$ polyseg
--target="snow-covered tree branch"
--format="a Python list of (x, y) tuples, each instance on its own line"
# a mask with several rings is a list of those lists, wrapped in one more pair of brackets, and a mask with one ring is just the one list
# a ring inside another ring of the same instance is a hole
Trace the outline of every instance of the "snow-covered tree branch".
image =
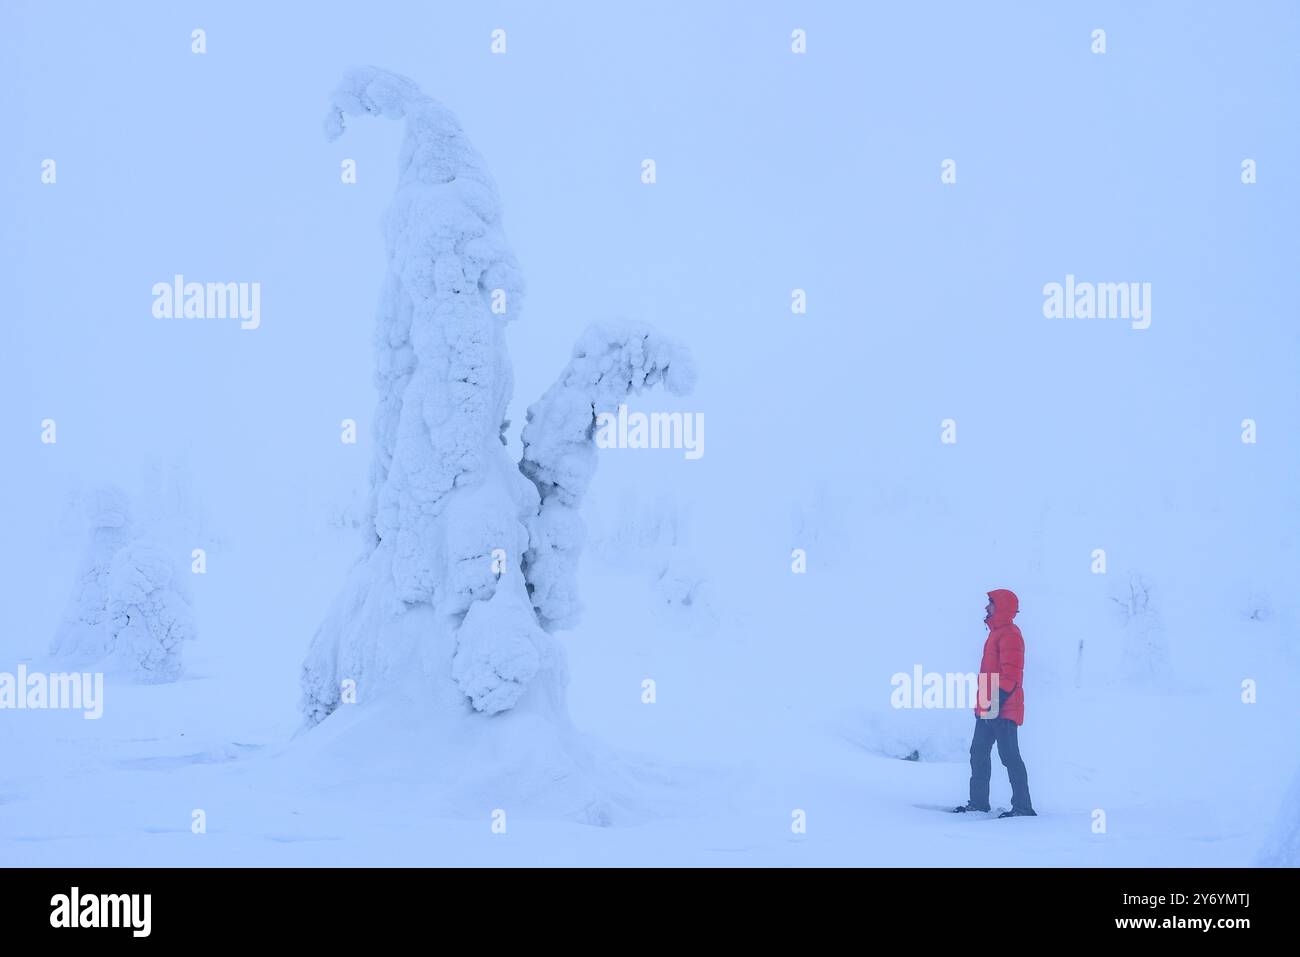
[(574, 348), (572, 358), (556, 382), (528, 409), (520, 468), (538, 489), (541, 503), (538, 514), (529, 522), (530, 544), (522, 562), (532, 601), (546, 630), (572, 626), (581, 610), (576, 588), (576, 571), (585, 532), (579, 509), (597, 466), (593, 434), (599, 413), (612, 413), (629, 397), (662, 382), (672, 394), (686, 394), (694, 387), (695, 371), (685, 348), (642, 323), (598, 323), (588, 328)]

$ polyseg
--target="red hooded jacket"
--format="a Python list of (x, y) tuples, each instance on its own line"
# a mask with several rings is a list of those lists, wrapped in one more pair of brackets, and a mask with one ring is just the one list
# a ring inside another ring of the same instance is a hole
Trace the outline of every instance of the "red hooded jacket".
[[(1018, 612), (1018, 597), (1007, 589), (997, 589), (987, 593), (995, 608), (986, 621), (989, 631), (984, 647), (980, 668), (979, 688), (988, 688), (993, 674), (998, 674), (1000, 690), (1010, 692), (1009, 697), (1000, 704), (997, 716), (1013, 720), (1018, 726), (1023, 724), (1024, 716), (1023, 676), (1024, 656), (1024, 641), (1019, 628), (1011, 622)], [(975, 713), (978, 717), (984, 710), (977, 699)]]

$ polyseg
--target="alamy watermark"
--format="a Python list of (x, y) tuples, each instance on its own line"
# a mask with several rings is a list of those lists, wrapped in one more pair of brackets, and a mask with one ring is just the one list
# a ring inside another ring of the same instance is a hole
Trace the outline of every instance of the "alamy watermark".
[(16, 673), (0, 672), (0, 710), (81, 710), (85, 719), (92, 720), (99, 719), (103, 713), (103, 673), (76, 672), (46, 673), (28, 671), (25, 665), (20, 665)]
[(155, 318), (170, 319), (239, 319), (241, 329), (250, 330), (260, 327), (260, 282), (186, 282), (183, 274), (175, 274), (172, 281), (155, 283), (152, 288), (153, 302), (152, 313)]
[(892, 690), (890, 698), (891, 706), (896, 709), (969, 709), (977, 706), (988, 711), (992, 704), (991, 689), (999, 688), (999, 674), (993, 673), (924, 672), (922, 665), (916, 664), (911, 673), (897, 672), (890, 679)]
[(56, 894), (50, 900), (51, 912), (49, 921), (52, 928), (129, 928), (136, 938), (148, 937), (151, 932), (151, 893), (100, 894), (82, 893), (79, 887), (73, 886), (68, 894)]
[(597, 447), (603, 449), (683, 449), (687, 460), (695, 460), (704, 455), (704, 417), (702, 412), (650, 412), (629, 412), (627, 404), (619, 404), (617, 413), (603, 412), (597, 414), (595, 441)]
[(1130, 321), (1133, 329), (1147, 329), (1151, 323), (1151, 282), (1077, 282), (1073, 274), (1067, 274), (1064, 283), (1050, 282), (1043, 286), (1043, 315), (1049, 319), (1113, 319)]

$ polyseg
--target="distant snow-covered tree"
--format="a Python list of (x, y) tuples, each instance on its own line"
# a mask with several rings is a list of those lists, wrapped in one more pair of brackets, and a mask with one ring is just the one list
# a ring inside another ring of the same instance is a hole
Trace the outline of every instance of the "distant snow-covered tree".
[(182, 641), (195, 637), (194, 623), (184, 578), (178, 575), (182, 562), (171, 549), (139, 539), (127, 494), (116, 487), (102, 487), (86, 498), (91, 531), (68, 610), (51, 646), (51, 654), (72, 658), (80, 665), (96, 664), (125, 672), (139, 681), (160, 682), (175, 680), (182, 671)]
[(107, 628), (110, 655), (115, 665), (145, 682), (164, 682), (178, 679), (182, 670), (182, 643), (195, 637), (194, 621), (184, 577), (177, 574), (178, 565), (173, 555), (160, 546), (143, 542), (132, 542), (120, 549), (113, 558), (108, 577)]
[(67, 608), (50, 648), (51, 654), (87, 662), (101, 657), (109, 651), (109, 636), (107, 631), (108, 579), (114, 555), (132, 539), (132, 519), (129, 499), (125, 492), (113, 486), (105, 486), (94, 490), (86, 497), (85, 505), (90, 531)]

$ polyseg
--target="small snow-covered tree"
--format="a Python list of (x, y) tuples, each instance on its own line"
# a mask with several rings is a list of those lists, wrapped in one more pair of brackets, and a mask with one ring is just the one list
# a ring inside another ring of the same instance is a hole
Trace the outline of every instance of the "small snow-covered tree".
[(505, 447), (506, 412), (514, 382), (504, 342), (504, 324), (518, 315), (524, 289), (521, 275), (504, 233), (496, 190), (486, 166), (451, 113), (405, 78), (367, 66), (350, 72), (334, 95), (325, 128), (332, 138), (342, 133), (348, 116), (371, 115), (405, 120), (398, 188), (384, 220), (388, 261), (375, 338), (378, 397), (365, 550), (312, 643), (304, 666), (302, 708), (308, 725), (319, 723), (341, 706), (345, 682), (361, 703), (383, 696), (399, 696), (447, 718), (508, 712), (549, 728), (566, 725), (564, 650), (541, 625), (573, 620), (572, 564), (582, 539), (573, 513), (594, 467), (593, 432), (596, 409), (658, 381), (681, 387), (689, 383), (686, 356), (644, 326), (598, 327), (584, 335), (564, 376), (530, 412), (523, 463), (511, 462)]
[(109, 638), (107, 630), (108, 578), (114, 555), (132, 539), (132, 520), (129, 499), (125, 492), (113, 486), (105, 486), (94, 490), (87, 496), (85, 505), (90, 527), (89, 535), (67, 608), (50, 648), (51, 654), (83, 661), (98, 659), (109, 651)]
[(107, 631), (110, 657), (113, 663), (139, 680), (154, 683), (176, 680), (182, 672), (182, 642), (194, 638), (194, 622), (184, 577), (177, 574), (177, 563), (169, 552), (160, 546), (143, 542), (131, 542), (114, 555), (107, 580)]

